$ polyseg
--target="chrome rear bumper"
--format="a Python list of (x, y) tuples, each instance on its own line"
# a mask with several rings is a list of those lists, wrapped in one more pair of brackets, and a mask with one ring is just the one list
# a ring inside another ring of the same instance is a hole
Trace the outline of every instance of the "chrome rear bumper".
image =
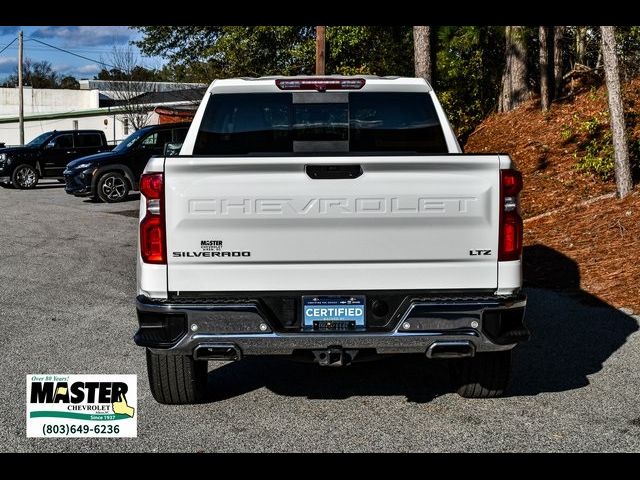
[(299, 350), (320, 350), (336, 348), (347, 350), (367, 349), (379, 354), (404, 353), (427, 353), (442, 350), (438, 345), (467, 345), (472, 353), (511, 349), (519, 342), (528, 339), (530, 333), (523, 322), (527, 296), (520, 294), (512, 297), (490, 297), (458, 296), (449, 298), (417, 296), (408, 300), (399, 319), (386, 331), (294, 331), (282, 328), (266, 311), (261, 302), (228, 299), (223, 303), (198, 302), (184, 303), (150, 299), (142, 296), (137, 297), (137, 309), (140, 328), (133, 339), (137, 344), (165, 354), (193, 355), (197, 348), (204, 346), (216, 351), (228, 351), (229, 356), (240, 357), (248, 355), (290, 355)]

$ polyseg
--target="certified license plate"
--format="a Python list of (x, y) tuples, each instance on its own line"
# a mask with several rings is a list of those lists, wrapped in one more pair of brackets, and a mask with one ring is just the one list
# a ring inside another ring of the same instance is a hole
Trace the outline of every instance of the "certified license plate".
[(365, 296), (303, 296), (303, 325), (305, 329), (322, 330), (350, 330), (364, 327), (365, 323)]

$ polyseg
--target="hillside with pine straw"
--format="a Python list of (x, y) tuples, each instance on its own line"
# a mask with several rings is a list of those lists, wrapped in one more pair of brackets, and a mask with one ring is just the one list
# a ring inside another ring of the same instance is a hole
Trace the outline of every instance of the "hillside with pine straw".
[[(524, 188), (521, 198), (525, 241), (524, 264), (525, 285), (572, 290), (580, 288), (617, 307), (625, 307), (640, 313), (640, 263), (633, 258), (640, 247), (640, 190), (637, 186), (631, 195), (622, 200), (615, 197), (615, 185), (610, 167), (611, 145), (607, 136), (608, 122), (606, 90), (601, 87), (588, 89), (566, 100), (553, 104), (549, 112), (541, 113), (538, 100), (531, 100), (513, 111), (489, 116), (469, 138), (465, 146), (465, 152), (504, 152), (510, 154), (524, 177)], [(640, 141), (640, 78), (625, 85), (625, 106), (632, 162), (636, 162)], [(576, 263), (579, 275), (574, 279), (557, 261), (564, 256)]]

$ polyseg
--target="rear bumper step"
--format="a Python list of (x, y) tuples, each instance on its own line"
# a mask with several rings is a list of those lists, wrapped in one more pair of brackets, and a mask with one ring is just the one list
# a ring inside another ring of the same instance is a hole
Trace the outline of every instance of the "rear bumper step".
[(299, 350), (324, 350), (332, 348), (347, 350), (369, 349), (379, 354), (402, 353), (422, 353), (431, 358), (447, 358), (472, 356), (477, 352), (511, 349), (517, 343), (528, 339), (529, 333), (524, 323), (526, 295), (520, 294), (509, 298), (495, 297), (491, 298), (463, 297), (450, 298), (418, 296), (408, 299), (398, 319), (387, 331), (309, 332), (283, 330), (265, 310), (259, 301), (240, 299), (223, 303), (175, 303), (138, 296), (137, 310), (140, 327), (133, 340), (139, 345), (170, 354), (192, 355), (201, 360), (236, 360), (248, 355), (290, 355)]

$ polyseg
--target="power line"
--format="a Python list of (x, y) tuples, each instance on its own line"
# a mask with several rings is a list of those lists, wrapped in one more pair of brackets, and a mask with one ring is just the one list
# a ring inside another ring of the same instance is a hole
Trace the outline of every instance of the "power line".
[(112, 68), (117, 68), (116, 66), (97, 60), (81, 55), (47, 43), (34, 38), (31, 38), (26, 41), (34, 41), (49, 47), (63, 52), (83, 59), (105, 66)]
[(3, 52), (13, 44), (17, 39), (18, 38), (14, 38), (10, 43), (0, 50), (0, 55)]
[[(89, 54), (110, 54), (114, 50), (102, 49), (74, 49), (74, 52)], [(52, 49), (46, 46), (37, 46), (33, 45), (29, 47), (30, 52), (31, 51), (46, 52), (50, 52)], [(16, 50), (18, 45), (9, 46), (9, 50)], [(24, 41), (27, 42), (31, 40), (27, 39)]]

